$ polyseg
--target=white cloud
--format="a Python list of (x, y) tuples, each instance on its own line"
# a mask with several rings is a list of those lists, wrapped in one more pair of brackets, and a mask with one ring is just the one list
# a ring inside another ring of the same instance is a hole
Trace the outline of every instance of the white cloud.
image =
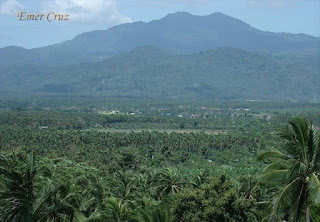
[(24, 10), (25, 8), (22, 4), (15, 0), (8, 0), (4, 2), (0, 5), (0, 14), (5, 15), (17, 15), (19, 11)]
[(69, 13), (70, 21), (81, 22), (103, 22), (109, 25), (121, 24), (122, 23), (131, 22), (130, 18), (120, 13), (117, 8), (116, 4), (116, 0), (50, 0), (45, 3), (44, 11), (53, 11), (57, 13)]

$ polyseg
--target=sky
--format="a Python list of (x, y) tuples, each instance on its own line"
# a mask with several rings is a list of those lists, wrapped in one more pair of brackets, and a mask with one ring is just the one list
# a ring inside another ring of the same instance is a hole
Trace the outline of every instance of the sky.
[[(96, 30), (104, 30), (116, 25), (129, 22), (142, 21), (147, 22), (161, 18), (170, 13), (181, 11), (185, 11), (195, 15), (209, 15), (217, 11), (241, 20), (249, 24), (254, 27), (264, 31), (298, 33), (303, 33), (315, 36), (320, 37), (320, 0), (0, 0), (0, 47), (15, 45), (27, 48), (32, 48), (45, 46), (72, 39), (77, 35), (81, 33)], [(42, 20), (34, 21), (20, 21), (17, 16), (20, 11), (33, 14), (42, 13), (45, 15), (49, 12), (62, 14), (69, 13), (69, 20), (54, 21), (48, 22), (44, 16)]]

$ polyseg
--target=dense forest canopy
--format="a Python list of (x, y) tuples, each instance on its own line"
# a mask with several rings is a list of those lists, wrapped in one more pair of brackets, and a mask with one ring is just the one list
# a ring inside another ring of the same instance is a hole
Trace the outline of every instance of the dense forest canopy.
[(35, 65), (16, 65), (0, 70), (0, 85), (2, 93), (6, 95), (75, 95), (137, 98), (186, 99), (261, 100), (271, 100), (276, 101), (291, 100), (318, 101), (320, 94), (319, 87), (320, 82), (319, 63), (309, 58), (299, 59), (294, 59), (266, 53), (245, 51), (233, 48), (220, 48), (213, 50), (207, 50), (200, 53), (187, 55), (181, 54), (172, 54), (151, 46), (145, 46), (96, 63), (89, 63), (60, 67), (51, 67)]
[[(255, 101), (248, 102), (234, 101), (182, 101), (177, 105), (176, 101), (147, 101), (134, 102), (130, 100), (56, 97), (49, 100), (39, 97), (25, 99), (1, 99), (0, 126), (0, 216), (2, 221), (224, 221), (274, 221), (280, 219), (287, 221), (306, 221), (306, 213), (312, 221), (317, 221), (320, 216), (319, 194), (320, 186), (318, 179), (319, 171), (319, 133), (316, 129), (320, 124), (319, 103), (287, 103)], [(296, 153), (300, 150), (300, 142), (290, 140), (292, 136), (303, 139), (310, 160), (305, 162), (301, 155)], [(286, 191), (280, 198), (276, 199), (287, 184), (299, 180), (302, 184)], [(297, 125), (306, 132), (302, 137), (298, 137)], [(301, 189), (303, 196), (297, 196), (296, 189)], [(290, 205), (288, 200), (298, 204), (296, 208)], [(306, 171), (298, 170), (296, 163), (300, 163), (300, 170), (306, 167)], [(90, 110), (86, 101), (94, 104)], [(305, 115), (309, 120), (299, 117), (292, 116)], [(309, 121), (313, 120), (313, 127)]]

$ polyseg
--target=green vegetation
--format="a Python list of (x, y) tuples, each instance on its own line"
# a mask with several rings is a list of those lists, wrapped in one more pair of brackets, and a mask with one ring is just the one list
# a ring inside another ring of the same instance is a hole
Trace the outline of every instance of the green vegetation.
[(276, 33), (263, 31), (257, 29), (244, 22), (218, 12), (205, 16), (192, 15), (186, 12), (177, 12), (166, 16), (158, 20), (152, 21), (147, 23), (143, 22), (136, 22), (118, 25), (105, 30), (99, 30), (83, 33), (71, 40), (56, 44), (38, 48), (30, 49), (14, 46), (0, 48), (0, 67), (18, 64), (30, 64), (54, 66), (58, 66), (83, 63), (100, 60), (120, 53), (129, 51), (135, 48), (151, 44), (162, 49), (167, 49), (171, 51), (185, 53), (193, 53), (224, 46), (249, 50), (270, 51), (299, 58), (308, 55), (308, 58), (315, 59), (319, 54), (319, 38), (303, 34)]
[(149, 46), (136, 49), (130, 52), (121, 54), (106, 60), (94, 63), (79, 64), (65, 67), (44, 67), (36, 65), (18, 65), (0, 70), (0, 87), (3, 94), (18, 95), (69, 95), (102, 96), (126, 98), (161, 98), (184, 99), (217, 99), (266, 100), (299, 100), (310, 101), (319, 100), (319, 66), (318, 61), (310, 60), (307, 66), (304, 59), (299, 60), (281, 57), (259, 52), (253, 52), (230, 48), (220, 48), (195, 54), (186, 55), (180, 54), (174, 55), (153, 47)]
[(0, 222), (226, 222), (320, 222), (320, 111), (319, 38), (301, 34), (276, 33), (260, 31), (241, 21), (219, 13), (203, 16), (195, 16), (182, 11), (148, 23), (136, 22), (119, 25), (106, 30), (96, 31), (81, 34), (69, 41), (41, 48), (27, 49), (13, 46), (0, 48)]
[[(0, 221), (72, 221), (76, 222), (109, 221), (169, 222), (174, 221), (249, 221), (285, 221), (318, 222), (320, 217), (319, 148), (319, 133), (316, 129), (320, 124), (319, 103), (295, 103), (223, 101), (179, 101), (133, 101), (96, 98), (73, 98), (57, 97), (44, 100), (39, 97), (30, 99), (3, 98), (0, 102), (0, 209)], [(307, 119), (300, 116), (291, 118), (298, 115), (305, 115)]]
[(303, 211), (306, 215), (306, 221), (310, 221), (310, 207), (312, 202), (315, 205), (320, 203), (320, 183), (316, 174), (319, 174), (320, 164), (320, 149), (319, 136), (312, 127), (312, 124), (307, 120), (299, 116), (289, 121), (290, 126), (283, 128), (280, 132), (280, 137), (286, 140), (285, 154), (277, 150), (271, 150), (263, 152), (259, 157), (261, 159), (271, 158), (275, 160), (266, 168), (261, 180), (271, 183), (273, 187), (280, 187), (271, 201), (270, 205), (271, 211), (269, 217), (273, 220), (284, 218), (286, 218), (291, 221), (301, 220)]

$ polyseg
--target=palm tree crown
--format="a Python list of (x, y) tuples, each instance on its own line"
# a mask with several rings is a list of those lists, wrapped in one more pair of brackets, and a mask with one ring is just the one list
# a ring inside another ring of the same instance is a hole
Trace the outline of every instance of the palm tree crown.
[(320, 184), (318, 178), (320, 167), (320, 151), (319, 136), (313, 128), (312, 123), (303, 117), (297, 116), (290, 120), (288, 125), (280, 129), (279, 136), (285, 140), (285, 144), (284, 151), (274, 150), (268, 150), (259, 155), (259, 160), (271, 159), (272, 161), (266, 168), (262, 174), (261, 181), (271, 185), (271, 189), (275, 190), (275, 194), (270, 204), (271, 213), (269, 215), (268, 220), (273, 221), (284, 219), (291, 221), (299, 221), (305, 213), (305, 221), (310, 222), (310, 208), (312, 203), (316, 204), (320, 204)]

